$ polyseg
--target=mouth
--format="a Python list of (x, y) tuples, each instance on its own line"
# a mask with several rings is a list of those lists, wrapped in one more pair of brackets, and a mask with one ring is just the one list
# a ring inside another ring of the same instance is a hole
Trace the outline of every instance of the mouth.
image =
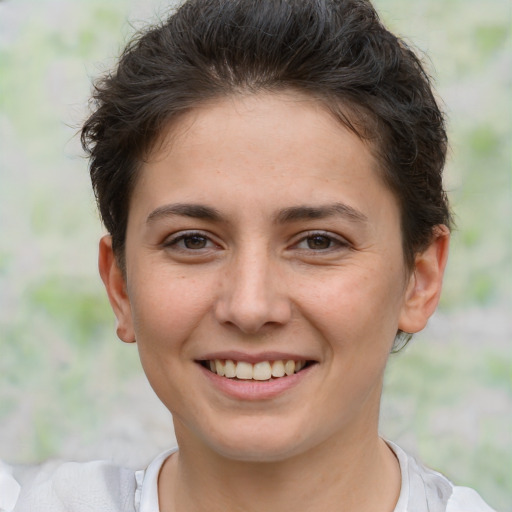
[(198, 361), (202, 366), (211, 372), (221, 377), (236, 380), (244, 380), (267, 381), (284, 378), (298, 373), (315, 363), (314, 361), (300, 360), (271, 360), (260, 361), (253, 364), (245, 361), (239, 361), (228, 359), (215, 359)]

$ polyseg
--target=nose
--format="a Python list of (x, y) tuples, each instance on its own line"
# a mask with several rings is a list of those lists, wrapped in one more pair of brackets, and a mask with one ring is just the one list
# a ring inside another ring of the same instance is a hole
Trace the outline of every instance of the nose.
[(273, 261), (269, 254), (254, 254), (239, 255), (228, 267), (223, 279), (215, 309), (215, 316), (220, 323), (237, 327), (241, 332), (248, 334), (258, 333), (266, 327), (284, 325), (290, 320), (292, 312), (291, 304), (286, 292), (286, 283), (278, 261)]

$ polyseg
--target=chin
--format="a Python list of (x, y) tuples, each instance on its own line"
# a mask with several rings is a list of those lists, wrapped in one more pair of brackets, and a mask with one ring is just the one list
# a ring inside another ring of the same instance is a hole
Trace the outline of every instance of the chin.
[(312, 447), (307, 445), (313, 444), (310, 439), (308, 443), (305, 427), (299, 428), (293, 425), (270, 425), (266, 422), (257, 422), (257, 424), (233, 426), (218, 433), (210, 432), (208, 437), (204, 440), (214, 452), (227, 459), (246, 462), (256, 462), (267, 463), (284, 461), (300, 454)]
[(259, 442), (254, 442), (254, 440), (247, 440), (247, 443), (234, 443), (211, 446), (219, 455), (227, 459), (241, 462), (264, 463), (268, 463), (281, 462), (289, 459), (302, 452), (296, 445), (292, 446), (285, 446), (281, 443), (269, 442), (268, 438)]

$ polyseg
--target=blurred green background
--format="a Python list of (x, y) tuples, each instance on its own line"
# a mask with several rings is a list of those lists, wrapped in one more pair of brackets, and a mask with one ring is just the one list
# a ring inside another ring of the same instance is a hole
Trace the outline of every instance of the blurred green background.
[[(113, 318), (96, 271), (96, 243), (102, 231), (88, 182), (87, 165), (75, 135), (86, 113), (91, 78), (109, 69), (133, 30), (167, 10), (166, 4), (156, 0), (3, 0), (0, 5), (0, 457), (11, 463), (34, 464), (49, 458), (77, 459), (108, 458), (137, 467), (174, 442), (170, 417), (151, 392), (142, 374), (135, 349), (116, 341)], [(459, 483), (477, 488), (489, 503), (501, 511), (512, 511), (512, 268), (511, 117), (511, 3), (507, 0), (379, 0), (374, 2), (386, 24), (425, 54), (426, 60), (448, 114), (451, 149), (445, 178), (457, 219), (442, 305), (428, 328), (389, 363), (380, 431)]]

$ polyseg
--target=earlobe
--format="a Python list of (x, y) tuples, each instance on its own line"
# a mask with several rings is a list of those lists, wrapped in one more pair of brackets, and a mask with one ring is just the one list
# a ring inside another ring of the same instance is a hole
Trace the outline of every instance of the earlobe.
[(126, 290), (126, 282), (122, 271), (119, 266), (112, 247), (112, 239), (110, 235), (105, 235), (100, 239), (99, 248), (98, 265), (101, 278), (105, 286), (109, 300), (117, 320), (117, 324), (116, 331), (119, 338), (126, 343), (130, 343), (135, 342), (135, 337), (131, 312), (131, 307)]
[(399, 329), (409, 333), (420, 332), (426, 325), (428, 320), (435, 310), (438, 304), (442, 288), (443, 277), (448, 257), (450, 233), (448, 228), (442, 224), (435, 227), (432, 241), (427, 248), (416, 256), (414, 269), (409, 280), (399, 321)]

